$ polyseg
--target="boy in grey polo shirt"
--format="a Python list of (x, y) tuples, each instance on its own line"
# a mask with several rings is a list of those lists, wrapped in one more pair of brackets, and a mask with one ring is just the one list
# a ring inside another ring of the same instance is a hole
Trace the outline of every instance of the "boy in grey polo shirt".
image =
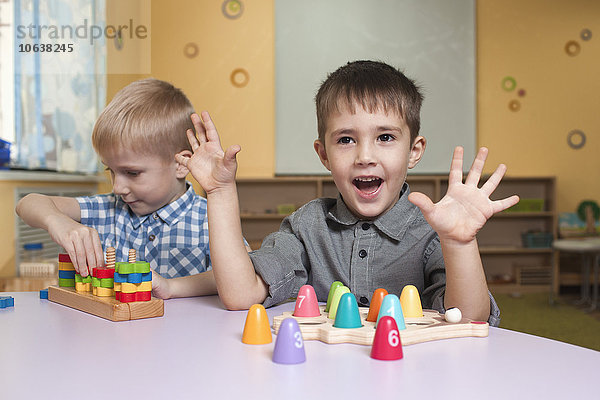
[(220, 297), (227, 309), (246, 309), (257, 302), (270, 306), (294, 296), (303, 284), (313, 285), (320, 301), (326, 301), (330, 284), (337, 279), (348, 286), (360, 304), (367, 305), (374, 290), (380, 287), (398, 295), (406, 284), (416, 285), (424, 308), (432, 308), (441, 312), (450, 307), (459, 307), (466, 318), (489, 321), (493, 325), (499, 324), (499, 311), (488, 290), (475, 236), (492, 215), (517, 203), (518, 196), (496, 201), (489, 199), (507, 169), (502, 164), (480, 189), (478, 185), (488, 150), (480, 149), (464, 184), (462, 180), (463, 149), (458, 147), (454, 150), (447, 194), (436, 205), (423, 193), (411, 193), (405, 181), (407, 171), (418, 163), (425, 149), (426, 139), (419, 135), (421, 95), (414, 82), (389, 65), (370, 61), (356, 61), (343, 66), (329, 76), (320, 88), (316, 98), (319, 137), (313, 145), (323, 165), (330, 171), (340, 194), (337, 199), (318, 199), (310, 202), (283, 221), (279, 231), (267, 236), (259, 250), (247, 254), (243, 243), (235, 181), (237, 145), (223, 152), (216, 129), (207, 112), (191, 116), (197, 133), (187, 132), (194, 153), (192, 157), (179, 156), (176, 160), (188, 168), (207, 193), (210, 247), (214, 274)]

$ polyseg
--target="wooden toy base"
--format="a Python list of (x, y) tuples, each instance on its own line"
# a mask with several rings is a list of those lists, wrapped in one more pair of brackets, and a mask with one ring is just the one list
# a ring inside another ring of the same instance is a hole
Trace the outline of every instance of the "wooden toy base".
[(48, 299), (53, 302), (57, 303), (113, 321), (123, 321), (155, 317), (160, 317), (164, 315), (164, 304), (162, 299), (153, 298), (149, 301), (124, 303), (118, 301), (112, 297), (102, 297), (94, 296), (90, 293), (82, 293), (78, 292), (73, 288), (50, 286), (48, 289)]
[[(294, 317), (292, 312), (285, 312), (279, 316), (275, 316), (273, 320), (273, 327), (276, 334), (283, 319), (291, 317), (297, 320), (304, 340), (319, 340), (327, 344), (348, 343), (367, 345), (372, 345), (375, 332), (376, 323), (367, 321), (368, 308), (360, 307), (359, 311), (363, 325), (359, 328), (350, 329), (333, 327), (334, 321), (328, 318), (323, 306), (320, 306), (321, 316), (317, 317)], [(446, 323), (444, 316), (435, 310), (423, 310), (425, 316), (421, 318), (405, 318), (406, 329), (400, 331), (402, 345), (408, 345), (436, 340), (461, 337), (488, 337), (489, 324), (485, 322), (474, 321), (464, 318), (458, 323)]]

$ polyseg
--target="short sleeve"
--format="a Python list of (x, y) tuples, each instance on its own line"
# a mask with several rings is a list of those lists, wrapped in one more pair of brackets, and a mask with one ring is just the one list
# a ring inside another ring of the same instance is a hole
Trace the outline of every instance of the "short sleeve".
[(114, 213), (115, 196), (112, 194), (105, 194), (107, 195), (102, 195), (79, 197), (75, 198), (79, 204), (80, 210), (80, 223), (87, 226), (105, 226), (111, 224)]
[(294, 232), (290, 217), (286, 217), (281, 224), (280, 230), (267, 236), (263, 242), (261, 248), (249, 254), (255, 269), (269, 287), (269, 294), (263, 304), (266, 308), (272, 306), (288, 299), (296, 294), (301, 286), (307, 283), (308, 279), (309, 263), (304, 245)]

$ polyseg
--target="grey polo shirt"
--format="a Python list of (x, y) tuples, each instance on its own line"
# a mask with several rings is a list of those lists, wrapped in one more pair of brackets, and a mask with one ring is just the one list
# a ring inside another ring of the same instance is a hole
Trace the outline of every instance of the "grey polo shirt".
[[(386, 213), (373, 220), (360, 220), (349, 210), (340, 195), (337, 199), (325, 198), (313, 200), (283, 220), (279, 231), (268, 235), (264, 240), (260, 249), (249, 253), (256, 271), (269, 286), (269, 295), (263, 304), (266, 308), (296, 296), (300, 287), (306, 284), (313, 286), (319, 301), (327, 301), (330, 285), (335, 281), (340, 281), (350, 289), (361, 306), (368, 306), (373, 293), (379, 287), (399, 296), (404, 286), (410, 284), (414, 285), (420, 293), (423, 308), (434, 309), (445, 313), (443, 302), (446, 278), (444, 261), (438, 236), (426, 221), (418, 208), (408, 201), (409, 187), (405, 183), (398, 202)], [(499, 322), (499, 309), (490, 293), (491, 309), (489, 324), (496, 327)]]

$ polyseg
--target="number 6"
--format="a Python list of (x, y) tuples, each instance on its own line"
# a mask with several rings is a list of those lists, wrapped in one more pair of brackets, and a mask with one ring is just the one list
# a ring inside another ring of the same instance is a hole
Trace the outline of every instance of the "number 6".
[(388, 341), (389, 345), (393, 347), (397, 347), (399, 345), (400, 341), (399, 336), (399, 332), (396, 330), (391, 330), (388, 334)]

